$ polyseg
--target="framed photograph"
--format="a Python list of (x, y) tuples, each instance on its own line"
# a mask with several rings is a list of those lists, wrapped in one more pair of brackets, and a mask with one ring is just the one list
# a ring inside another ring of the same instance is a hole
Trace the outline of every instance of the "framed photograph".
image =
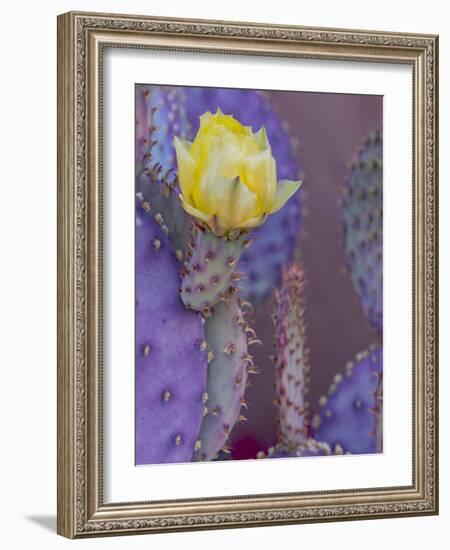
[(437, 323), (437, 159), (438, 41), (437, 36), (71, 12), (58, 17), (58, 532), (67, 538), (434, 514), (438, 512)]

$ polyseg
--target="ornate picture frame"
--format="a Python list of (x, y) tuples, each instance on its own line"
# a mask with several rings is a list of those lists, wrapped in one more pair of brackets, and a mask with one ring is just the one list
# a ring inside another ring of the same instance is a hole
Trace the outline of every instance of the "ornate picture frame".
[[(438, 514), (438, 319), (438, 37), (432, 35), (312, 28), (245, 23), (70, 12), (58, 17), (58, 533), (68, 538), (220, 528)], [(103, 450), (103, 213), (102, 99), (103, 55), (105, 48), (135, 48), (150, 51), (196, 52), (201, 55), (230, 54), (279, 58), (402, 64), (412, 68), (412, 192), (409, 198), (412, 202), (413, 297), (412, 326), (412, 484), (403, 486), (264, 494), (264, 488), (256, 495), (155, 500), (150, 493), (146, 502), (104, 502)]]

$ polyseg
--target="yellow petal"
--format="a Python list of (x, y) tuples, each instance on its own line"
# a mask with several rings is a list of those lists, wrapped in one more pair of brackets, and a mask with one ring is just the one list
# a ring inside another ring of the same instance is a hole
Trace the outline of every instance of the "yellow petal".
[(255, 195), (244, 185), (240, 181), (238, 177), (231, 179), (216, 179), (211, 181), (202, 188), (202, 204), (201, 208), (210, 215), (218, 217), (222, 224), (229, 229), (238, 228), (245, 220), (254, 217), (257, 212), (257, 200)]
[(191, 197), (194, 189), (195, 181), (196, 162), (190, 154), (189, 151), (191, 144), (185, 140), (182, 140), (177, 137), (174, 138), (174, 143), (178, 167), (178, 175), (181, 192), (187, 201), (191, 202)]
[(205, 126), (209, 123), (213, 115), (212, 114), (210, 111), (208, 111), (204, 113), (199, 117), (200, 119), (200, 127)]
[(211, 116), (210, 123), (223, 126), (233, 133), (243, 135), (252, 136), (251, 127), (244, 126), (237, 120), (231, 115), (227, 115), (222, 112), (220, 108), (218, 108), (215, 114)]
[(200, 121), (198, 130), (190, 150), (191, 156), (198, 162), (204, 150), (204, 145), (207, 140), (209, 131), (210, 133), (212, 114), (208, 110), (199, 117)]
[(270, 143), (269, 143), (266, 130), (264, 126), (261, 126), (260, 130), (254, 134), (254, 137), (261, 151), (270, 148)]
[(270, 147), (258, 153), (245, 158), (243, 165), (242, 178), (245, 184), (256, 194), (261, 212), (268, 212), (274, 201), (276, 192), (276, 162), (272, 155)]
[(225, 135), (211, 143), (204, 163), (202, 166), (201, 174), (205, 179), (214, 178), (233, 179), (238, 176), (242, 160), (242, 151), (237, 141), (232, 136)]
[(182, 205), (183, 209), (189, 214), (194, 217), (209, 224), (210, 220), (211, 220), (211, 216), (197, 209), (187, 202), (186, 201), (182, 195), (180, 193), (180, 198)]
[(252, 218), (248, 220), (240, 225), (240, 229), (249, 229), (254, 228), (262, 224), (263, 224), (267, 217), (267, 214), (262, 214), (262, 215)]
[(238, 136), (239, 140), (239, 144), (244, 154), (247, 156), (258, 154), (261, 150), (258, 142), (253, 135), (248, 136)]
[(180, 139), (174, 140), (178, 163), (182, 203), (186, 212), (207, 224), (216, 235), (231, 235), (240, 230), (249, 229), (262, 224), (270, 213), (278, 211), (300, 186), (300, 182), (286, 180), (276, 183), (276, 162), (273, 156), (265, 128), (261, 127), (257, 133), (253, 133), (251, 127), (242, 125), (239, 121), (217, 109), (217, 113), (206, 112), (200, 118), (200, 127), (192, 144)]
[(243, 184), (238, 177), (233, 189), (233, 194), (231, 198), (231, 225), (236, 228), (240, 228), (243, 227), (247, 220), (255, 216), (259, 212), (257, 196), (244, 184)]
[(175, 139), (177, 140), (183, 145), (189, 153), (192, 146), (192, 142), (191, 142), (186, 139), (185, 139), (175, 136), (174, 141)]
[(232, 180), (239, 175), (242, 162), (242, 151), (237, 140), (233, 134), (223, 127), (211, 140), (205, 140), (201, 154), (197, 161), (196, 178), (197, 184), (193, 193), (194, 202), (196, 206), (202, 209), (207, 209), (207, 202), (212, 191), (208, 189), (210, 185), (215, 185), (216, 181), (225, 180)]
[(282, 180), (278, 182), (276, 192), (276, 196), (271, 209), (268, 213), (273, 213), (281, 209), (291, 196), (301, 187), (302, 181)]

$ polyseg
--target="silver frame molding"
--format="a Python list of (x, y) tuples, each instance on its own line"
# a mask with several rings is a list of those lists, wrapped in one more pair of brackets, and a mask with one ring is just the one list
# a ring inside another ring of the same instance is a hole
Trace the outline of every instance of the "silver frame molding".
[[(93, 536), (204, 529), (438, 514), (438, 274), (438, 164), (438, 36), (258, 24), (71, 12), (58, 16), (58, 533), (71, 538)], [(413, 245), (413, 422), (413, 484), (407, 487), (258, 495), (170, 501), (152, 501), (137, 503), (104, 504), (102, 493), (102, 182), (101, 120), (102, 52), (104, 47), (125, 47), (214, 53), (410, 64), (413, 69)]]

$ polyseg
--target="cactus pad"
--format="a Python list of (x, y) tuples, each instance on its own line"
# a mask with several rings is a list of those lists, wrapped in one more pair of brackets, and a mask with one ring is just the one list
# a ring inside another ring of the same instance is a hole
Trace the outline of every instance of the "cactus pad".
[(357, 355), (355, 362), (347, 363), (345, 375), (337, 374), (326, 396), (322, 396), (319, 401), (320, 413), (313, 418), (313, 427), (316, 438), (326, 442), (334, 449), (338, 448), (347, 453), (356, 454), (380, 452), (382, 448), (382, 433), (380, 433), (382, 422), (382, 349), (374, 345), (370, 349)]
[(342, 217), (345, 251), (347, 259), (347, 263), (354, 287), (360, 299), (366, 317), (378, 332), (382, 332), (383, 318), (382, 251), (383, 246), (382, 191), (382, 134), (378, 131), (369, 137), (358, 154), (357, 160), (352, 165), (342, 203)]
[(277, 397), (276, 403), (278, 407), (278, 441), (277, 445), (268, 449), (267, 453), (260, 453), (259, 457), (277, 458), (301, 456), (314, 456), (330, 454), (330, 449), (328, 445), (310, 437), (309, 406), (307, 400), (307, 396), (309, 389), (309, 351), (306, 346), (304, 312), (304, 298), (305, 276), (302, 268), (298, 265), (293, 264), (283, 270), (281, 287), (276, 293), (276, 303), (274, 315), (275, 329), (275, 386)]
[(185, 97), (180, 88), (175, 87), (143, 85), (139, 84), (135, 87), (136, 105), (136, 163), (146, 168), (149, 164), (153, 166), (160, 165), (165, 172), (175, 167), (175, 154), (173, 142), (174, 135), (184, 138), (188, 135), (190, 126), (187, 120), (184, 106), (185, 102)]
[(332, 454), (329, 446), (327, 443), (319, 442), (311, 438), (306, 438), (295, 448), (287, 448), (283, 445), (279, 444), (268, 449), (267, 453), (259, 453), (257, 458), (284, 458), (301, 457), (322, 456)]
[(203, 397), (206, 391), (207, 355), (203, 345), (204, 339), (203, 323), (199, 314), (185, 309), (179, 297), (179, 266), (165, 233), (149, 211), (138, 201), (136, 211), (136, 376), (135, 384), (136, 398), (136, 464), (142, 464), (190, 461), (198, 435), (204, 411)]
[(252, 359), (248, 351), (248, 334), (252, 332), (244, 318), (238, 298), (233, 294), (228, 294), (225, 300), (215, 305), (210, 314), (205, 320), (205, 348), (208, 354), (209, 363), (208, 370), (208, 385), (205, 397), (205, 414), (201, 426), (199, 438), (193, 460), (212, 460), (224, 447), (231, 430), (240, 417), (241, 406), (245, 406), (244, 396), (248, 375), (252, 370), (253, 364)]
[(305, 277), (301, 268), (294, 264), (284, 270), (283, 275), (283, 283), (280, 290), (276, 293), (277, 303), (274, 316), (276, 340), (275, 347), (275, 385), (279, 410), (279, 442), (287, 448), (295, 448), (303, 442), (308, 435), (308, 404), (306, 398), (308, 382), (307, 374), (309, 370), (309, 353), (305, 343), (305, 331), (303, 293), (305, 282)]
[(143, 201), (144, 208), (152, 212), (155, 220), (167, 235), (178, 260), (181, 262), (187, 259), (187, 252), (188, 240), (192, 227), (192, 221), (189, 215), (185, 213), (181, 205), (176, 189), (177, 183), (177, 179), (169, 174), (162, 174), (162, 170), (160, 166), (146, 168), (137, 176), (136, 185), (137, 196)]
[(181, 296), (186, 307), (198, 311), (207, 311), (211, 308), (220, 300), (226, 296), (234, 281), (239, 279), (240, 275), (235, 273), (237, 264), (242, 251), (249, 242), (244, 235), (232, 240), (216, 236), (209, 231), (194, 228), (192, 232), (192, 238), (189, 244), (190, 248), (189, 257), (182, 272)]

